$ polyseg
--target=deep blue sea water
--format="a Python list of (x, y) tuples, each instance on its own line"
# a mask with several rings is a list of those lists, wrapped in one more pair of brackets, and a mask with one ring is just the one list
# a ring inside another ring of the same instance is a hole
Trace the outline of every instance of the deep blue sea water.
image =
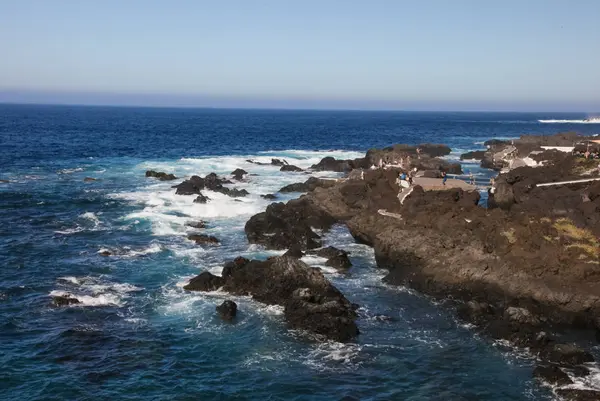
[[(204, 269), (219, 274), (223, 262), (240, 255), (262, 259), (275, 253), (247, 243), (242, 228), (249, 217), (269, 205), (260, 195), (308, 177), (301, 173), (280, 173), (276, 168), (245, 163), (248, 158), (268, 161), (271, 157), (286, 158), (290, 163), (306, 168), (324, 156), (359, 157), (366, 149), (400, 143), (445, 142), (454, 149), (451, 159), (466, 151), (480, 148), (486, 139), (516, 137), (524, 133), (547, 134), (570, 130), (593, 134), (600, 133), (600, 124), (542, 124), (539, 119), (576, 120), (586, 118), (585, 114), (441, 113), (174, 109), (0, 105), (0, 179), (10, 182), (0, 184), (0, 400), (89, 400), (120, 399), (176, 400), (338, 400), (347, 395), (362, 400), (551, 400), (551, 392), (532, 381), (533, 360), (476, 335), (472, 330), (456, 321), (451, 310), (407, 289), (390, 287), (380, 282), (385, 272), (376, 269), (371, 248), (356, 244), (342, 226), (326, 235), (327, 242), (351, 251), (352, 268), (346, 276), (324, 266), (319, 258), (305, 258), (306, 263), (320, 267), (351, 301), (360, 304), (360, 336), (353, 344), (315, 343), (285, 327), (281, 308), (264, 306), (245, 297), (233, 297), (241, 309), (234, 325), (222, 322), (215, 315), (214, 306), (230, 296), (222, 293), (196, 294), (183, 292), (181, 285)], [(212, 200), (206, 206), (192, 203), (193, 197), (176, 196), (170, 185), (143, 177), (147, 168), (176, 173), (178, 177), (215, 172), (226, 175), (239, 166), (257, 175), (237, 187), (249, 189), (251, 195), (240, 202), (207, 191)], [(221, 247), (203, 248), (185, 239), (192, 230), (186, 223), (200, 218), (210, 223), (206, 232), (222, 239)], [(50, 294), (73, 293), (83, 304), (60, 308), (52, 307)], [(101, 250), (110, 250), (115, 256), (100, 256)], [(466, 167), (484, 175), (474, 164)], [(84, 182), (86, 176), (99, 181)]]

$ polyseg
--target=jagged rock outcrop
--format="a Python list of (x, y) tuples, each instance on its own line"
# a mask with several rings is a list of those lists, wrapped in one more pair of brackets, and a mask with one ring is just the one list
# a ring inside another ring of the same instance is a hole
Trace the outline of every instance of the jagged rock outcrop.
[(204, 272), (199, 275), (191, 279), (188, 284), (183, 287), (185, 290), (192, 291), (216, 291), (224, 285), (225, 281), (222, 277), (216, 276), (209, 272)]
[(81, 302), (75, 297), (70, 294), (66, 293), (61, 295), (56, 295), (52, 297), (52, 302), (54, 306), (67, 306), (71, 305), (80, 304)]
[(281, 256), (262, 261), (239, 258), (225, 266), (221, 278), (205, 272), (193, 279), (184, 288), (188, 290), (201, 291), (210, 291), (222, 287), (224, 291), (237, 295), (251, 295), (255, 300), (269, 305), (276, 304), (284, 306), (284, 315), (291, 328), (303, 330), (337, 341), (347, 341), (357, 336), (359, 332), (355, 322), (356, 316), (356, 306), (350, 303), (339, 290), (330, 283), (319, 269), (310, 267), (296, 258)]
[[(234, 188), (233, 189), (223, 186), (226, 184), (231, 184), (232, 182), (226, 179), (220, 178), (213, 172), (205, 177), (193, 176), (172, 188), (176, 188), (176, 194), (181, 195), (201, 195), (200, 191), (205, 189), (208, 190), (221, 193), (233, 197), (242, 197), (249, 194), (247, 190)], [(201, 197), (198, 203), (203, 203)]]
[(244, 176), (248, 174), (248, 172), (242, 169), (238, 168), (231, 172), (231, 174), (235, 180), (240, 181), (244, 179)]
[(330, 215), (314, 207), (306, 198), (300, 198), (286, 203), (274, 203), (268, 206), (266, 211), (253, 216), (245, 225), (245, 231), (249, 242), (263, 245), (271, 249), (287, 249), (294, 246), (304, 249), (313, 249), (321, 246), (321, 237), (311, 229), (315, 228), (327, 230), (336, 222)]
[(283, 193), (296, 192), (305, 192), (314, 191), (316, 188), (323, 187), (325, 188), (334, 186), (336, 182), (335, 180), (319, 179), (320, 178), (311, 177), (303, 183), (298, 183), (290, 184), (280, 189), (279, 192)]
[(220, 316), (223, 320), (230, 321), (234, 319), (236, 317), (237, 313), (237, 304), (233, 301), (230, 300), (226, 300), (220, 305), (216, 307), (216, 311), (218, 312)]
[(178, 178), (173, 174), (170, 173), (168, 174), (164, 172), (158, 172), (153, 170), (149, 170), (145, 172), (145, 176), (148, 177), (152, 177), (157, 178), (161, 181), (162, 181), (174, 180)]
[(194, 201), (192, 202), (197, 203), (204, 204), (208, 202), (211, 199), (205, 196), (201, 193), (194, 199)]
[(482, 150), (478, 151), (472, 151), (464, 153), (460, 155), (460, 160), (479, 160), (479, 161), (484, 159), (486, 152), (485, 150)]
[(281, 167), (280, 171), (285, 172), (300, 172), (304, 171), (304, 170), (296, 166), (287, 164)]

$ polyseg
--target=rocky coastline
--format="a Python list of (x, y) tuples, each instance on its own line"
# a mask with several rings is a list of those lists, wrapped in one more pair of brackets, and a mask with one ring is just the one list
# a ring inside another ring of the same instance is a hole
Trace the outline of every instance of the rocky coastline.
[[(383, 280), (391, 285), (406, 286), (445, 302), (456, 311), (456, 315), (489, 338), (505, 340), (540, 359), (534, 375), (548, 384), (562, 386), (555, 392), (566, 400), (600, 400), (600, 391), (569, 389), (570, 377), (587, 375), (594, 358), (589, 351), (564, 339), (564, 334), (575, 330), (584, 332), (600, 341), (600, 179), (600, 170), (586, 159), (577, 158), (567, 147), (576, 147), (591, 139), (571, 134), (560, 134), (552, 137), (525, 136), (511, 142), (489, 141), (485, 150), (463, 155), (463, 159), (481, 158), (483, 167), (501, 171), (488, 194), (487, 207), (481, 207), (480, 192), (453, 188), (442, 190), (415, 185), (404, 195), (398, 180), (399, 174), (416, 170), (423, 176), (438, 177), (441, 172), (461, 174), (461, 165), (444, 159), (451, 151), (447, 146), (427, 144), (417, 146), (397, 145), (387, 148), (369, 150), (363, 159), (337, 160), (328, 156), (312, 167), (313, 171), (345, 172), (345, 178), (338, 180), (311, 179), (281, 189), (282, 193), (301, 192), (306, 194), (285, 203), (273, 203), (246, 222), (245, 231), (248, 241), (275, 250), (288, 250), (285, 255), (264, 261), (250, 261), (240, 258), (225, 266), (221, 277), (205, 273), (192, 280), (186, 289), (208, 291), (220, 288), (233, 294), (250, 294), (260, 302), (283, 305), (289, 326), (337, 341), (348, 341), (360, 333), (356, 323), (355, 307), (319, 272), (298, 260), (305, 252), (317, 252), (323, 245), (321, 234), (336, 224), (346, 225), (355, 240), (373, 247), (378, 268), (389, 271)], [(213, 187), (226, 193), (217, 177), (195, 178), (175, 187), (179, 193), (199, 194), (200, 189)], [(333, 266), (350, 267), (344, 250), (323, 250)], [(272, 165), (282, 167), (288, 164), (277, 159)], [(539, 185), (564, 181), (571, 183), (546, 186)], [(525, 159), (535, 162), (516, 163)]]

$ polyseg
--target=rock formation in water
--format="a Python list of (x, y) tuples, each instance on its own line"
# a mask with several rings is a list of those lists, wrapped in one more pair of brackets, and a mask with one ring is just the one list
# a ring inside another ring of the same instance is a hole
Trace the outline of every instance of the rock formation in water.
[[(542, 362), (536, 374), (550, 381), (565, 381), (559, 370), (567, 369), (583, 371), (582, 363), (594, 360), (588, 352), (573, 345), (561, 343), (552, 333), (557, 328), (579, 327), (600, 331), (600, 181), (540, 188), (537, 184), (581, 177), (587, 168), (586, 161), (563, 153), (539, 151), (546, 164), (540, 167), (521, 167), (499, 176), (496, 181), (496, 191), (490, 196), (489, 209), (478, 207), (480, 193), (455, 189), (431, 191), (415, 186), (402, 205), (398, 198), (397, 169), (377, 169), (349, 175), (349, 179), (324, 187), (304, 188), (309, 193), (295, 201), (277, 204), (272, 209), (251, 218), (245, 227), (249, 241), (262, 244), (269, 248), (281, 249), (297, 246), (303, 250), (317, 248), (321, 239), (310, 227), (326, 229), (336, 222), (345, 223), (356, 241), (374, 246), (377, 265), (390, 271), (384, 279), (390, 284), (407, 286), (438, 298), (453, 299), (460, 317), (475, 324), (481, 331), (492, 338), (505, 339), (538, 355)], [(369, 157), (391, 156), (405, 147), (398, 146), (386, 150), (368, 153)], [(519, 148), (526, 152), (540, 144), (527, 137)], [(491, 146), (505, 146), (494, 142)]]
[(239, 258), (225, 265), (220, 278), (206, 271), (192, 279), (183, 289), (195, 291), (212, 291), (220, 288), (234, 295), (250, 295), (255, 300), (270, 305), (280, 305), (284, 307), (284, 315), (290, 328), (304, 330), (337, 341), (347, 341), (357, 336), (359, 332), (355, 322), (356, 316), (356, 305), (351, 304), (338, 289), (330, 283), (319, 269), (310, 267), (296, 258), (285, 256), (281, 256), (262, 261)]
[(178, 178), (176, 176), (172, 174), (168, 174), (164, 172), (159, 172), (152, 170), (147, 170), (145, 174), (146, 177), (150, 177), (157, 178), (161, 181), (162, 181), (174, 180)]

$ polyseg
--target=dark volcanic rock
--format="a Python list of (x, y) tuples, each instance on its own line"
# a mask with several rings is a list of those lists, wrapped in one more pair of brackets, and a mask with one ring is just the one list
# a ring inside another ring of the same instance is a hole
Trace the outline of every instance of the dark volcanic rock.
[(208, 203), (206, 202), (210, 200), (211, 199), (207, 197), (200, 193), (194, 200), (193, 202), (195, 203), (199, 203), (203, 204)]
[(535, 368), (533, 372), (533, 376), (538, 378), (549, 384), (561, 386), (571, 384), (573, 383), (567, 374), (561, 370), (558, 366), (554, 365), (540, 365)]
[(461, 160), (482, 160), (485, 156), (486, 151), (482, 150), (480, 151), (472, 151), (465, 153), (461, 154), (460, 159)]
[(201, 229), (206, 228), (206, 222), (204, 221), (199, 221), (195, 222), (188, 222), (186, 225), (193, 228)]
[(217, 191), (234, 198), (239, 197), (244, 197), (248, 195), (249, 193), (247, 190), (243, 189), (239, 189), (235, 188), (231, 189), (223, 187), (223, 188), (218, 191)]
[(280, 171), (285, 172), (301, 172), (304, 170), (294, 165), (285, 165), (281, 167)]
[(283, 166), (288, 165), (288, 162), (285, 160), (275, 159), (271, 159), (271, 165), (278, 166)]
[(348, 257), (346, 253), (342, 253), (338, 255), (330, 258), (326, 261), (326, 265), (329, 266), (333, 267), (337, 269), (344, 270), (349, 269), (352, 265), (352, 264)]
[(262, 195), (259, 195), (263, 198), (269, 200), (273, 200), (277, 199), (277, 196), (273, 194), (266, 194)]
[(99, 255), (104, 256), (110, 256), (113, 254), (109, 251), (107, 250), (103, 250), (105, 251), (99, 252)]
[(75, 304), (79, 304), (81, 302), (76, 298), (74, 297), (70, 294), (66, 294), (62, 295), (53, 296), (52, 301), (55, 306), (66, 306)]
[(165, 181), (177, 179), (177, 177), (176, 176), (172, 174), (168, 174), (164, 172), (159, 172), (152, 170), (148, 170), (145, 174), (146, 177), (152, 177), (157, 178), (162, 181)]
[(202, 234), (192, 234), (188, 236), (188, 239), (193, 241), (197, 244), (203, 244), (218, 245), (221, 243), (220, 242), (216, 237), (208, 235)]
[(248, 172), (242, 169), (239, 168), (235, 170), (230, 174), (232, 175), (234, 179), (238, 180), (242, 180), (244, 177), (244, 176), (248, 174)]
[(285, 316), (291, 328), (306, 330), (339, 341), (347, 341), (358, 335), (358, 329), (354, 321), (356, 315), (353, 305), (327, 280), (319, 269), (310, 267), (297, 259), (289, 257), (277, 257), (264, 261), (250, 261), (232, 270), (228, 270), (228, 275), (223, 289), (232, 293), (240, 295), (250, 295), (258, 301), (268, 304), (279, 304), (285, 307)]
[(279, 192), (285, 193), (294, 192), (306, 192), (315, 191), (313, 190), (320, 187), (322, 188), (326, 188), (334, 186), (336, 182), (335, 180), (329, 180), (312, 177), (303, 183), (298, 183), (290, 184), (280, 189)]
[(315, 254), (320, 257), (328, 259), (341, 255), (346, 255), (349, 253), (347, 252), (339, 249), (332, 246), (328, 246), (328, 247), (323, 248), (316, 251)]
[(251, 261), (243, 257), (238, 257), (231, 261), (226, 263), (222, 271), (222, 276), (225, 280), (232, 276), (235, 271), (240, 268), (241, 268)]
[(234, 302), (230, 300), (226, 300), (220, 305), (216, 307), (216, 309), (220, 316), (223, 320), (227, 320), (229, 321), (234, 319), (237, 313), (237, 304)]
[(556, 393), (566, 401), (596, 401), (600, 400), (600, 391), (592, 390), (570, 389), (557, 389)]
[(190, 179), (186, 180), (181, 183), (177, 185), (173, 186), (173, 188), (176, 188), (176, 194), (181, 195), (189, 195), (200, 194), (200, 191), (205, 188), (205, 183), (204, 179), (198, 176), (194, 175)]
[(93, 182), (98, 180), (95, 178), (89, 177), (85, 177), (83, 181), (86, 182)]
[(185, 290), (192, 291), (214, 291), (220, 288), (224, 285), (225, 281), (222, 277), (216, 276), (209, 272), (204, 272), (199, 275), (191, 279), (188, 284), (183, 287)]
[(8, 180), (0, 179), (0, 183), (10, 183), (10, 181)]
[(355, 168), (363, 167), (368, 168), (364, 164), (364, 159), (348, 160), (339, 160), (329, 156), (324, 158), (318, 163), (310, 167), (310, 169), (317, 171), (348, 172)]
[(320, 236), (315, 233), (311, 228), (328, 229), (336, 222), (330, 215), (316, 208), (304, 198), (290, 200), (287, 204), (281, 203), (274, 203), (268, 206), (266, 211), (253, 216), (245, 225), (245, 231), (249, 242), (260, 244), (272, 249), (287, 249), (296, 245), (301, 249), (313, 249), (321, 246)]
[(299, 259), (303, 257), (304, 255), (300, 247), (296, 246), (292, 246), (289, 250), (284, 253), (283, 256), (285, 256)]
[(540, 357), (550, 362), (558, 364), (562, 366), (569, 366), (580, 365), (587, 362), (593, 362), (594, 360), (593, 356), (588, 352), (573, 344), (555, 344), (549, 346), (540, 353)]

